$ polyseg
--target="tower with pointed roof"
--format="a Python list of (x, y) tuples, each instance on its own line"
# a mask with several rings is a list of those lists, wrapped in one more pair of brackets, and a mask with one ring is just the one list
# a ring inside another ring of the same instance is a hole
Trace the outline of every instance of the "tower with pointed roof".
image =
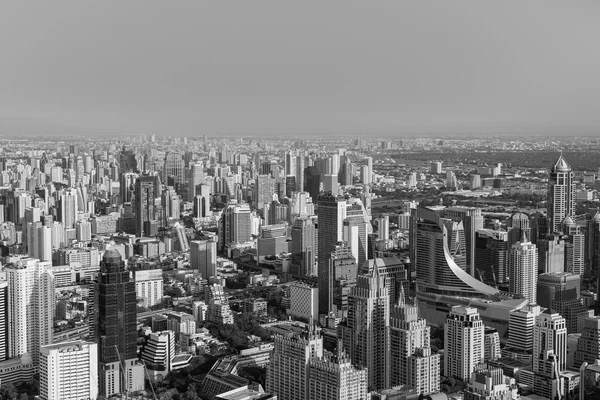
[(551, 168), (548, 180), (547, 211), (549, 222), (550, 233), (562, 231), (562, 225), (565, 218), (574, 216), (575, 207), (575, 187), (573, 177), (573, 172), (571, 167), (561, 154), (557, 160)]
[(370, 390), (384, 389), (390, 387), (389, 376), (390, 351), (389, 344), (390, 300), (384, 277), (380, 275), (378, 269), (374, 268), (371, 274), (358, 276), (356, 287), (352, 288), (349, 298), (347, 328), (349, 339), (346, 350), (350, 356), (354, 365), (358, 367), (366, 367), (368, 371), (368, 384)]
[(430, 329), (427, 325), (426, 320), (418, 317), (418, 307), (412, 304), (408, 304), (405, 299), (404, 289), (401, 285), (397, 301), (391, 308), (390, 313), (390, 383), (392, 387), (403, 385), (413, 386), (419, 393), (427, 394), (439, 391), (440, 383), (440, 354), (432, 354), (430, 343)]

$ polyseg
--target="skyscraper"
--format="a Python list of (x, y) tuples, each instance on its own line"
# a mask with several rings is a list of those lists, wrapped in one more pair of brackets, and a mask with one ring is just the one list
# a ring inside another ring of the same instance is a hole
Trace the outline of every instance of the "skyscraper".
[(212, 276), (216, 276), (217, 252), (216, 238), (213, 237), (208, 240), (203, 240), (191, 241), (190, 257), (192, 269), (198, 270), (204, 280)]
[(155, 178), (152, 176), (140, 176), (135, 183), (135, 201), (136, 235), (139, 236), (151, 236), (150, 223), (156, 220), (156, 215), (155, 198), (157, 193), (155, 193)]
[(565, 370), (567, 365), (567, 331), (565, 319), (557, 313), (552, 313), (550, 309), (547, 310), (535, 317), (534, 333), (533, 336), (534, 341), (533, 346), (533, 369), (536, 374), (543, 368), (543, 353), (551, 349), (558, 358), (558, 365), (559, 371)]
[(219, 221), (218, 231), (219, 237), (218, 246), (221, 251), (226, 248), (227, 245), (231, 244), (248, 242), (252, 236), (252, 217), (249, 205), (244, 203), (238, 204), (232, 201), (223, 211), (221, 218)]
[(269, 363), (267, 367), (266, 382), (266, 388), (267, 392), (275, 394), (278, 398), (292, 400), (305, 400), (309, 399), (309, 361), (311, 357), (323, 358), (323, 339), (320, 332), (311, 324), (308, 331), (288, 337), (279, 335), (274, 338), (274, 348), (271, 354)]
[(318, 225), (319, 229), (318, 242), (318, 272), (319, 294), (319, 313), (326, 314), (330, 311), (331, 301), (330, 303), (331, 295), (328, 290), (333, 279), (329, 270), (329, 262), (332, 246), (339, 242), (343, 241), (343, 222), (346, 216), (346, 199), (341, 196), (334, 196), (329, 193), (318, 196)]
[(577, 349), (575, 352), (575, 360), (574, 367), (578, 368), (585, 362), (592, 364), (598, 359), (600, 359), (600, 316), (585, 318), (581, 335), (577, 343)]
[(125, 270), (125, 264), (119, 252), (115, 250), (107, 250), (104, 254), (100, 267), (100, 272), (95, 287), (95, 337), (99, 347), (98, 351), (99, 369), (99, 393), (106, 397), (127, 391), (144, 389), (143, 367), (137, 363), (137, 304), (135, 282), (129, 279), (129, 272)]
[(523, 241), (515, 243), (510, 251), (509, 262), (510, 289), (511, 293), (518, 294), (528, 300), (530, 304), (536, 304), (537, 300), (538, 255), (536, 246), (528, 241)]
[(457, 377), (466, 381), (471, 378), (471, 374), (484, 359), (484, 326), (479, 314), (476, 309), (467, 307), (458, 306), (454, 306), (448, 315), (445, 327), (445, 345), (444, 372), (446, 376), (450, 376)]
[(352, 288), (349, 298), (348, 318), (344, 341), (344, 345), (354, 364), (360, 367), (366, 367), (368, 371), (368, 384), (370, 390), (384, 389), (390, 387), (389, 373), (390, 361), (389, 327), (390, 319), (390, 301), (384, 278), (378, 274), (378, 269), (374, 267), (372, 275), (358, 275), (356, 287)]
[(575, 184), (573, 180), (573, 172), (570, 166), (566, 161), (561, 154), (550, 170), (548, 181), (547, 205), (550, 233), (562, 231), (562, 224), (566, 217), (573, 217), (575, 212)]
[(476, 234), (477, 230), (483, 229), (483, 217), (481, 213), (481, 209), (474, 207), (449, 207), (441, 211), (442, 217), (449, 218), (456, 222), (462, 222), (464, 231), (467, 270), (470, 275), (475, 276), (475, 250)]
[(51, 271), (52, 263), (30, 258), (20, 259), (16, 264), (6, 267), (8, 286), (8, 311), (7, 315), (8, 329), (9, 358), (19, 357), (27, 352), (32, 358), (34, 365), (38, 365), (40, 346), (52, 343), (53, 337), (53, 319), (55, 306), (54, 283)]
[(367, 370), (363, 368), (357, 368), (353, 366), (350, 358), (342, 351), (338, 350), (337, 356), (326, 355), (322, 358), (312, 357), (309, 361), (309, 380), (308, 399), (313, 400), (362, 400), (367, 398)]
[(390, 386), (408, 385), (414, 387), (418, 393), (428, 394), (438, 392), (440, 388), (440, 355), (431, 353), (430, 340), (430, 328), (426, 325), (426, 320), (418, 317), (418, 306), (405, 303), (404, 296), (404, 291), (402, 290), (396, 304), (391, 308), (390, 315)]
[(477, 264), (477, 272), (484, 282), (490, 284), (495, 285), (506, 282), (508, 277), (508, 233), (504, 231), (500, 231), (488, 229), (481, 229), (476, 231), (475, 244), (475, 260)]
[(78, 208), (77, 201), (78, 196), (75, 190), (71, 189), (66, 191), (59, 195), (58, 220), (63, 223), (64, 226), (68, 228), (73, 228), (75, 223), (77, 219), (77, 212)]
[(297, 274), (301, 276), (314, 276), (318, 274), (315, 268), (315, 262), (317, 254), (317, 219), (314, 217), (303, 217), (296, 219), (291, 231), (292, 243), (292, 263), (297, 269)]
[(163, 170), (163, 181), (168, 182), (168, 177), (173, 177), (175, 186), (185, 183), (185, 164), (181, 154), (177, 153), (170, 152), (165, 154)]

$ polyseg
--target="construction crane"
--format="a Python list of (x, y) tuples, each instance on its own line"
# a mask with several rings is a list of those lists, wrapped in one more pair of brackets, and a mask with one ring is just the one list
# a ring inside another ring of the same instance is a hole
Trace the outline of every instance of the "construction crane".
[[(117, 354), (121, 368), (122, 378), (123, 376), (123, 381), (126, 386), (127, 382), (127, 381), (125, 373), (125, 365), (123, 360), (122, 359), (117, 346), (118, 345), (114, 345), (115, 348), (117, 352)], [(147, 370), (145, 366), (144, 365), (144, 370), (148, 379), (153, 396), (154, 399), (157, 400), (156, 394), (153, 387), (152, 381)], [(124, 391), (126, 400), (130, 397), (127, 396), (129, 395), (129, 391), (128, 389)]]

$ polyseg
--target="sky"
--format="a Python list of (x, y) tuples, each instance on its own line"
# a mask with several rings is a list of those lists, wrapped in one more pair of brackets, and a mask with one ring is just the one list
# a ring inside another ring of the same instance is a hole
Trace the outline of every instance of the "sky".
[(334, 134), (505, 133), (600, 134), (600, 1), (508, 0), (504, 1), (458, 0), (288, 1), (114, 0), (28, 1), (4, 0), (0, 9), (0, 133), (27, 131), (83, 133), (156, 133), (160, 135), (264, 134), (297, 135)]

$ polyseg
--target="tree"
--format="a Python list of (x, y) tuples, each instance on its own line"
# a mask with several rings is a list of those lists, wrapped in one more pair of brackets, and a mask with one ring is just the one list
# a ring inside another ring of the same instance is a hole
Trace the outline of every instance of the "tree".
[(13, 400), (17, 400), (18, 393), (16, 389), (12, 383), (6, 383), (8, 384), (1, 385), (0, 388), (0, 399)]

